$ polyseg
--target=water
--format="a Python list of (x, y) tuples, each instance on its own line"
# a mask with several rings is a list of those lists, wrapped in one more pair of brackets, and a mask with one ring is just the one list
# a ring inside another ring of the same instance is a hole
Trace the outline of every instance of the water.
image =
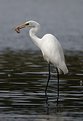
[[(83, 121), (83, 0), (23, 0), (0, 0), (0, 121), (39, 121)], [(67, 65), (69, 70), (69, 74), (65, 75), (60, 75), (60, 96), (58, 106), (57, 105), (57, 84), (56, 71), (51, 64), (51, 79), (49, 84), (48, 93), (48, 104), (46, 104), (45, 91), (46, 81), (47, 83), (48, 70), (47, 63), (43, 59), (41, 53), (37, 47), (33, 44), (28, 34), (28, 29), (23, 29), (19, 35), (14, 30), (17, 25), (28, 20), (35, 20), (40, 23), (41, 27), (39, 34), (40, 37), (47, 33), (51, 33), (55, 35), (59, 40), (63, 47), (65, 51)]]
[(5, 121), (12, 121), (10, 120), (17, 121), (28, 121), (26, 120), (33, 121), (49, 121), (65, 121), (63, 120), (72, 121), (78, 121), (78, 120), (82, 121), (83, 119), (83, 53), (81, 52), (76, 52), (66, 51), (66, 57), (67, 65), (69, 69), (69, 74), (60, 76), (60, 97), (58, 107), (57, 104), (57, 84), (56, 71), (51, 64), (51, 78), (48, 89), (48, 105), (46, 104), (45, 91), (46, 81), (47, 83), (48, 69), (47, 64), (43, 59), (41, 53), (38, 51), (33, 52), (23, 51), (18, 51), (4, 50), (6, 51), (0, 53), (0, 121), (4, 120)]

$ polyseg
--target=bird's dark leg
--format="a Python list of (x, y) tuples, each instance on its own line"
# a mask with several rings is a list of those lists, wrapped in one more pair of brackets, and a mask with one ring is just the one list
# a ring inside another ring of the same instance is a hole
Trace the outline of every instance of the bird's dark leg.
[(49, 71), (47, 83), (45, 91), (45, 95), (47, 98), (47, 91), (48, 85), (50, 78), (50, 62), (48, 65), (48, 71)]
[(57, 77), (58, 81), (57, 84), (57, 105), (58, 105), (59, 93), (59, 73), (58, 68), (56, 68), (57, 73)]

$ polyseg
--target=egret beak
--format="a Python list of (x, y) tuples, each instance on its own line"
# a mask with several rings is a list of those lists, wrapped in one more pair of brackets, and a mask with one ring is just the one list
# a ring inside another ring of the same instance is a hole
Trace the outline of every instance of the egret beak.
[(24, 23), (20, 25), (15, 28), (15, 31), (18, 33), (20, 33), (20, 29), (25, 28), (26, 27), (26, 23)]

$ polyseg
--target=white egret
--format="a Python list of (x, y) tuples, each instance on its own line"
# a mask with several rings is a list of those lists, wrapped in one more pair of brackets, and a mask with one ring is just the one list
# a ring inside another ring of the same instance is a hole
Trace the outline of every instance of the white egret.
[(33, 20), (29, 21), (28, 21), (16, 27), (15, 31), (18, 33), (20, 33), (20, 29), (27, 27), (30, 27), (31, 28), (29, 32), (29, 34), (33, 42), (39, 47), (42, 52), (44, 59), (48, 62), (48, 66), (49, 74), (47, 83), (45, 91), (45, 95), (47, 96), (47, 89), (50, 78), (50, 63), (52, 63), (56, 68), (58, 81), (57, 83), (58, 85), (57, 90), (58, 94), (57, 95), (59, 99), (59, 74), (63, 72), (64, 74), (68, 73), (68, 71), (67, 67), (65, 63), (65, 60), (63, 50), (60, 43), (59, 42), (56, 37), (51, 34), (47, 34), (42, 37), (43, 38), (38, 38), (36, 35), (36, 34), (38, 31), (40, 27), (40, 24), (35, 21), (31, 21)]

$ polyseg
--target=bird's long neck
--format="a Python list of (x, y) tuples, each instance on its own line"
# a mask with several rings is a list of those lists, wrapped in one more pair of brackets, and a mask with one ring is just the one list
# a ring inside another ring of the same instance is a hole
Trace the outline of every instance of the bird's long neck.
[(35, 27), (30, 29), (29, 34), (34, 43), (39, 47), (40, 47), (40, 46), (41, 42), (40, 44), (41, 40), (41, 39), (36, 36), (36, 34), (38, 31), (40, 27), (40, 25), (39, 25)]

